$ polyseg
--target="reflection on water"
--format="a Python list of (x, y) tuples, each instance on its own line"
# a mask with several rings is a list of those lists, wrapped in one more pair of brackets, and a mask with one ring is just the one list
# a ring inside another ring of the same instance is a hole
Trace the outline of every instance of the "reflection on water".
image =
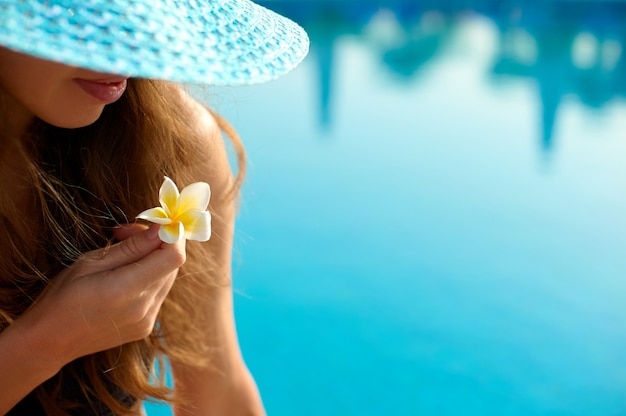
[(320, 124), (329, 129), (332, 119), (333, 68), (341, 63), (342, 57), (335, 54), (336, 44), (342, 37), (355, 37), (363, 41), (398, 78), (398, 82), (408, 82), (411, 78), (419, 77), (421, 70), (445, 51), (460, 21), (478, 15), (490, 20), (497, 29), (498, 37), (488, 75), (495, 81), (509, 77), (533, 79), (540, 98), (541, 123), (540, 146), (547, 153), (553, 148), (553, 133), (560, 105), (564, 97), (573, 96), (590, 108), (599, 108), (617, 98), (623, 98), (626, 92), (626, 4), (618, 1), (509, 0), (505, 1), (475, 0), (426, 0), (422, 1), (392, 0), (333, 1), (329, 0), (301, 1), (276, 1), (259, 2), (295, 19), (306, 28), (312, 39), (311, 59), (316, 59), (319, 73), (319, 92)]
[(300, 21), (312, 35), (312, 54), (299, 68), (274, 83), (243, 88), (211, 90), (210, 104), (234, 124), (245, 144), (250, 159), (235, 239), (234, 281), (238, 331), (244, 355), (257, 380), (270, 416), (626, 416), (626, 213), (626, 116), (624, 55), (626, 3), (571, 1), (430, 0), (426, 1), (352, 1), (296, 0), (266, 2), (269, 6)]
[(236, 287), (246, 295), (235, 297), (242, 345), (272, 415), (513, 416), (598, 416), (626, 414), (626, 283), (625, 158), (624, 53), (626, 4), (576, 1), (313, 1), (269, 2), (269, 6), (300, 21), (312, 35), (312, 54), (300, 68), (278, 82), (239, 93), (234, 109), (224, 111), (240, 130), (252, 160), (238, 228), (250, 238), (240, 238), (241, 262), (236, 264)]

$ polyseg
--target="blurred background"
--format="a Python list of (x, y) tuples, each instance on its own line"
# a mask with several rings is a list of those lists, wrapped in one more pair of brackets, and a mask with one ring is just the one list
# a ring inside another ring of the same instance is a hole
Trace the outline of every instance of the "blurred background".
[[(626, 98), (626, 3), (617, 1), (373, 0), (260, 1), (260, 3), (299, 22), (311, 35), (311, 54), (294, 72), (268, 85), (212, 89), (209, 103), (236, 126), (247, 148), (249, 160), (237, 231), (233, 268), (237, 324), (244, 355), (258, 382), (269, 416), (366, 415), (585, 415), (626, 415)], [(150, 406), (151, 414), (169, 414), (165, 408)]]

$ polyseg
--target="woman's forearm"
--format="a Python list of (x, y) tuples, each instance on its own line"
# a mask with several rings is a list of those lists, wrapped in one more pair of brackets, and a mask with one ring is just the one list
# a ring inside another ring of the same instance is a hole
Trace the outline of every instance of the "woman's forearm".
[(8, 327), (0, 333), (0, 393), (0, 414), (5, 414), (23, 398), (39, 385), (53, 376), (60, 370), (61, 366), (56, 360), (50, 350), (46, 348), (44, 337), (39, 338), (38, 334), (18, 321)]

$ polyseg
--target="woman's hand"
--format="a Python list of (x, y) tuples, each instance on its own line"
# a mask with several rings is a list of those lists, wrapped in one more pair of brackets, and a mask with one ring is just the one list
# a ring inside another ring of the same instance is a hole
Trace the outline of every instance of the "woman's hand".
[(44, 357), (60, 367), (77, 358), (147, 337), (152, 332), (158, 312), (176, 277), (179, 268), (185, 261), (185, 250), (184, 241), (171, 245), (162, 243), (157, 236), (158, 225), (148, 229), (138, 226), (131, 226), (116, 230), (116, 237), (122, 241), (108, 248), (88, 252), (53, 279), (50, 286), (33, 305), (16, 323), (33, 335), (28, 338), (36, 344), (30, 346), (36, 351), (44, 351)]

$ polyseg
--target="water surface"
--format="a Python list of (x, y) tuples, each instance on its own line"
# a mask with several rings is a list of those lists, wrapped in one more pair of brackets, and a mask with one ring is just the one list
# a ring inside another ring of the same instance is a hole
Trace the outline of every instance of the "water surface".
[(266, 2), (299, 20), (312, 35), (311, 55), (298, 69), (277, 81), (260, 86), (214, 90), (209, 102), (238, 128), (250, 159), (236, 235), (234, 281), (237, 324), (244, 355), (259, 384), (269, 415), (626, 415), (626, 278), (626, 191), (626, 121), (623, 6), (607, 3), (577, 12), (579, 6), (559, 10), (555, 2), (505, 2), (495, 11), (471, 2), (440, 2), (418, 8), (401, 1), (374, 6), (368, 2)]

